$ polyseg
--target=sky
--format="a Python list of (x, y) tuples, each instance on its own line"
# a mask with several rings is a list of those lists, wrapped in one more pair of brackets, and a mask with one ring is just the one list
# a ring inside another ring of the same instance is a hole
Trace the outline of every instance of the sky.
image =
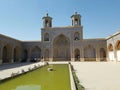
[(9, 36), (16, 39), (24, 41), (35, 40), (41, 40), (41, 29), (43, 26), (43, 24), (42, 17), (46, 15), (47, 11), (49, 13), (49, 17), (50, 15), (53, 19), (53, 27), (66, 26), (71, 26), (71, 18), (70, 18), (76, 11), (82, 16), (81, 21), (83, 28), (83, 35), (84, 39), (93, 38), (105, 38), (115, 33), (120, 30), (120, 0), (0, 0), (0, 34), (5, 34), (3, 35)]

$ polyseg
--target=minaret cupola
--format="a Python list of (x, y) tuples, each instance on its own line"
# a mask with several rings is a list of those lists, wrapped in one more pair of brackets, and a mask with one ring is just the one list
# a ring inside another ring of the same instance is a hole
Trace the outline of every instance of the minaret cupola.
[(72, 22), (72, 26), (81, 26), (81, 15), (76, 12), (74, 12), (76, 13), (71, 16)]
[(52, 27), (52, 17), (49, 16), (47, 12), (46, 16), (45, 16), (41, 19), (43, 19), (43, 27), (45, 28)]

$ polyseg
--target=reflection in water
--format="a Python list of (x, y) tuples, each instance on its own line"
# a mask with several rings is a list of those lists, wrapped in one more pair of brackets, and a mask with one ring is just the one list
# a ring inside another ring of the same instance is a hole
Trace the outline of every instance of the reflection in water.
[(24, 86), (20, 86), (15, 89), (12, 90), (41, 90), (41, 87), (38, 85), (28, 85)]

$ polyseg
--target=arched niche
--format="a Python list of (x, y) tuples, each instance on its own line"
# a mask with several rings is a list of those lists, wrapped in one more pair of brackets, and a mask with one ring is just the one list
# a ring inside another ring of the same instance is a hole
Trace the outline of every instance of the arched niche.
[(110, 43), (108, 46), (108, 53), (109, 59), (110, 61), (114, 61), (115, 60), (113, 48), (113, 45)]
[(12, 48), (10, 44), (6, 44), (3, 48), (2, 54), (2, 58), (3, 62), (2, 60), (3, 63), (9, 63), (13, 61), (11, 61), (12, 57), (11, 59), (12, 55), (12, 52), (13, 54), (12, 49)]
[(53, 42), (53, 60), (55, 61), (59, 61), (70, 60), (70, 42), (69, 37), (68, 39), (65, 35), (61, 34), (55, 38)]
[(75, 32), (74, 35), (74, 40), (77, 40), (75, 41), (80, 40), (80, 33), (79, 32)]
[(44, 61), (49, 61), (49, 49), (45, 49), (44, 52)]
[(34, 59), (35, 58), (40, 59), (41, 57), (41, 49), (37, 46), (36, 46), (32, 48), (31, 53), (31, 58)]
[(115, 46), (116, 47), (117, 59), (119, 62), (120, 60), (120, 40), (118, 40)]
[(20, 46), (16, 46), (14, 49), (14, 62), (19, 62), (21, 59), (21, 47)]
[(28, 51), (29, 50), (25, 49), (23, 51), (23, 58), (22, 62), (27, 62), (28, 56)]
[(104, 48), (100, 48), (100, 52), (99, 50), (100, 54), (100, 61), (106, 61), (106, 52)]
[(96, 61), (96, 51), (94, 47), (90, 45), (88, 45), (88, 46), (84, 48), (84, 55), (85, 61)]
[(75, 61), (79, 61), (80, 59), (80, 50), (79, 49), (75, 49), (74, 53)]
[(50, 34), (46, 33), (44, 35), (44, 41), (49, 41), (49, 35)]

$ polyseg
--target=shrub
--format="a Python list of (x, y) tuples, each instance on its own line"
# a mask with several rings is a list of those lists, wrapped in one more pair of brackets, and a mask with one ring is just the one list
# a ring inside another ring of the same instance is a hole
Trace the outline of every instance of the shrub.
[(85, 90), (85, 89), (80, 83), (78, 78), (72, 65), (71, 64), (71, 68), (74, 80), (76, 88), (76, 90)]

